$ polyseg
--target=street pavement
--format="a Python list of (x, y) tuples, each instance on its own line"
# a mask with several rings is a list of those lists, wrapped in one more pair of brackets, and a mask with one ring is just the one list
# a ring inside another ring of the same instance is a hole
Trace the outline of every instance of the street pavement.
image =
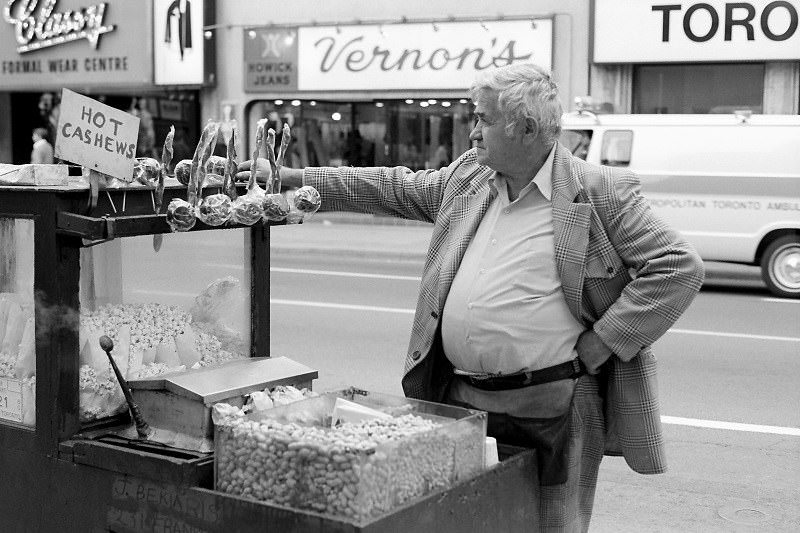
[[(301, 225), (271, 227), (270, 235), (272, 252), (276, 254), (284, 253), (299, 254), (345, 254), (352, 257), (359, 256), (390, 261), (424, 261), (433, 228), (431, 224), (388, 217), (382, 217), (364, 214), (334, 212), (313, 214)], [(748, 290), (767, 290), (761, 279), (758, 267), (706, 262), (706, 287), (734, 285), (738, 288)]]
[[(602, 464), (591, 533), (680, 531), (695, 532), (779, 532), (800, 531), (800, 467), (797, 463), (799, 440), (797, 436), (766, 435), (756, 438), (722, 430), (680, 428), (666, 424), (665, 431), (672, 468), (666, 475), (642, 476), (631, 471), (621, 458), (606, 458)], [(300, 226), (273, 227), (270, 232), (272, 256), (306, 254), (329, 256), (357, 256), (386, 261), (423, 261), (432, 229), (431, 225), (366, 215), (335, 213), (317, 213)], [(724, 265), (707, 263), (708, 285), (735, 283), (736, 288), (752, 289), (767, 295), (756, 268)], [(742, 480), (742, 466), (752, 459), (752, 454), (769, 455), (771, 468)], [(698, 462), (708, 468), (697, 468)]]

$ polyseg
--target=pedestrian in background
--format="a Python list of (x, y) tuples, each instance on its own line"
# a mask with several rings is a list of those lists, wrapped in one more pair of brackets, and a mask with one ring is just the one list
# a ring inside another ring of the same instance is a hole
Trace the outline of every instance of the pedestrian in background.
[[(404, 167), (284, 169), (282, 176), (287, 186), (313, 185), (320, 192), (325, 210), (344, 210), (392, 215), (431, 222), (434, 228), (424, 269), (402, 383), (406, 396), (488, 411), (488, 433), (501, 443), (537, 449), (539, 461), (541, 531), (588, 531), (600, 462), (604, 454), (623, 455), (631, 468), (640, 473), (662, 473), (666, 469), (656, 384), (656, 362), (650, 347), (691, 304), (704, 279), (703, 264), (694, 249), (652, 211), (640, 192), (639, 180), (631, 171), (593, 166), (574, 156), (559, 141), (562, 110), (556, 85), (547, 72), (532, 64), (516, 64), (482, 73), (470, 88), (477, 121), (469, 137), (476, 145), (444, 169), (414, 172)], [(240, 165), (245, 178), (251, 161)]]
[(39, 127), (33, 130), (32, 135), (33, 146), (31, 156), (31, 163), (36, 164), (52, 164), (54, 161), (53, 147), (47, 139), (48, 132), (47, 129)]

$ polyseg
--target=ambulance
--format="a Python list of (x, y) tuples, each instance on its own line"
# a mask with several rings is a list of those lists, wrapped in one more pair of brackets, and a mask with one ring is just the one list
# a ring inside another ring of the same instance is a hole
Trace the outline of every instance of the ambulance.
[(641, 179), (642, 193), (657, 212), (692, 243), (704, 260), (760, 266), (763, 281), (774, 295), (790, 298), (800, 298), (800, 115), (759, 115), (744, 111), (699, 115), (600, 114), (580, 109), (564, 115), (561, 142), (575, 154), (594, 164), (625, 168), (635, 172)]

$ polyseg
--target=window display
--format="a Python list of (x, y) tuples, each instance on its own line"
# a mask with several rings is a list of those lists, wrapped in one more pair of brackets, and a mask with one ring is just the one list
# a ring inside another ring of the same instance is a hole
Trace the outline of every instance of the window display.
[(748, 109), (755, 113), (762, 113), (763, 105), (765, 64), (761, 63), (715, 64), (698, 64), (635, 65), (633, 77), (633, 113), (670, 114), (682, 113), (686, 114), (731, 113), (735, 110)]
[(473, 124), (472, 107), (467, 99), (407, 99), (351, 103), (308, 100), (291, 100), (259, 101), (250, 106), (247, 118), (250, 125), (245, 131), (255, 130), (252, 126), (262, 117), (268, 117), (268, 126), (280, 132), (283, 124), (290, 124), (295, 139), (286, 155), (287, 167), (318, 166), (405, 166), (414, 170), (445, 167), (470, 147), (469, 134)]
[(249, 242), (244, 229), (226, 229), (209, 234), (205, 232), (167, 234), (159, 251), (154, 252), (151, 236), (128, 237), (81, 249), (80, 310), (80, 413), (82, 422), (88, 422), (127, 411), (127, 406), (107, 356), (100, 346), (99, 337), (107, 334), (115, 344), (111, 354), (126, 380), (132, 380), (212, 365), (250, 356), (250, 301)]

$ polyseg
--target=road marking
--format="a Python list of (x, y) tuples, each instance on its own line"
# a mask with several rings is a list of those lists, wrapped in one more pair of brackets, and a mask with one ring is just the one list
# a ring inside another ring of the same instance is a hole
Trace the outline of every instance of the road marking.
[(269, 271), (274, 272), (304, 274), (349, 277), (358, 277), (380, 279), (410, 281), (419, 281), (422, 279), (418, 276), (406, 276), (398, 275), (376, 274), (360, 273), (337, 271), (318, 270), (306, 269), (296, 269), (276, 267), (271, 267)]
[[(197, 293), (193, 292), (179, 291), (169, 291), (145, 289), (131, 289), (123, 292), (131, 294), (142, 295), (148, 295), (152, 298), (157, 298), (162, 296), (181, 297), (188, 297), (193, 298), (197, 296)], [(151, 303), (149, 302), (128, 302), (134, 304), (147, 303)]]
[(776, 426), (752, 424), (720, 421), (668, 416), (661, 416), (661, 420), (664, 424), (688, 426), (711, 429), (717, 429), (735, 431), (762, 433), (792, 436), (796, 436), (800, 437), (800, 428)]
[(784, 341), (785, 342), (800, 342), (800, 338), (794, 337), (773, 336), (765, 335), (730, 333), (709, 331), (680, 329), (670, 329), (669, 332), (674, 333), (692, 335), (700, 335), (720, 337), (738, 338), (756, 340)]
[[(270, 303), (282, 305), (304, 306), (322, 308), (351, 310), (355, 311), (382, 312), (404, 314), (415, 314), (415, 309), (409, 309), (360, 305), (278, 299), (271, 299)], [(745, 334), (683, 329), (671, 329), (667, 332), (679, 334), (694, 335), (762, 340), (789, 342), (800, 342), (800, 338), (791, 337)], [(149, 294), (163, 296), (194, 297), (195, 293), (166, 291), (154, 291), (133, 289), (129, 293), (136, 294)]]
[(271, 304), (303, 306), (337, 309), (341, 309), (361, 311), (397, 313), (404, 314), (414, 314), (415, 310), (411, 309), (392, 308), (384, 307), (358, 305), (342, 304), (319, 302), (304, 301), (277, 299), (270, 299)]
[[(678, 417), (663, 415), (660, 420), (665, 424), (697, 427), (701, 428), (783, 435), (800, 437), (800, 428), (752, 424)], [(275, 299), (270, 299), (270, 304), (315, 307), (322, 308), (377, 312), (383, 312), (405, 314), (412, 314), (416, 311), (412, 309), (393, 308), (375, 306), (355, 305), (321, 302)], [(193, 293), (158, 291), (159, 295), (186, 296), (193, 296)], [(699, 332), (688, 330), (670, 330), (681, 333), (715, 335), (726, 335), (710, 332)], [(796, 341), (800, 340), (782, 337), (748, 336), (747, 337), (767, 338), (771, 340), (791, 340)], [(139, 290), (132, 290), (131, 293), (149, 293), (149, 291)], [(733, 336), (747, 336), (745, 335), (731, 334)]]
[[(286, 305), (306, 306), (324, 308), (353, 310), (358, 311), (370, 311), (385, 312), (405, 314), (415, 314), (415, 309), (408, 309), (384, 307), (320, 302), (274, 299), (270, 299), (271, 303)], [(677, 329), (670, 329), (669, 332), (679, 334), (711, 336), (720, 337), (741, 338), (755, 340), (763, 340), (793, 342), (800, 342), (800, 338), (762, 335), (718, 332), (697, 330)]]
[[(322, 270), (310, 269), (298, 269), (278, 267), (271, 267), (270, 271), (274, 272), (304, 274), (326, 276), (357, 277), (409, 281), (421, 281), (421, 276), (406, 276), (400, 275), (378, 274), (351, 272)], [(759, 300), (772, 303), (781, 303), (800, 304), (800, 299), (778, 298), (764, 297)], [(238, 266), (236, 265), (220, 265), (223, 266)]]
[(800, 299), (780, 298), (761, 298), (762, 301), (773, 303), (787, 303), (800, 304)]

